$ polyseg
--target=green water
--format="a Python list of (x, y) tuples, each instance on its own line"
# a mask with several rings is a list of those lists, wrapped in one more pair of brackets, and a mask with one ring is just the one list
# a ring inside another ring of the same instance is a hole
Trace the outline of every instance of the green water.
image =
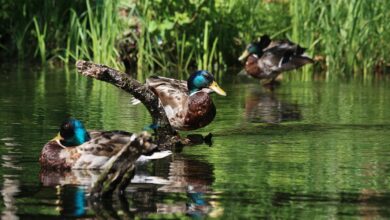
[[(143, 106), (131, 106), (129, 95), (106, 83), (91, 80), (79, 75), (72, 70), (45, 70), (23, 67), (14, 69), (3, 67), (0, 73), (0, 152), (1, 215), (3, 219), (56, 219), (71, 218), (88, 219), (98, 217), (102, 219), (119, 218), (182, 218), (257, 219), (263, 218), (284, 219), (384, 218), (390, 218), (390, 170), (390, 80), (361, 81), (357, 80), (338, 82), (285, 80), (281, 86), (273, 91), (261, 88), (255, 80), (243, 80), (231, 74), (221, 78), (220, 83), (228, 94), (227, 98), (213, 95), (217, 108), (217, 116), (212, 124), (198, 131), (202, 134), (213, 133), (213, 145), (188, 147), (172, 157), (141, 167), (138, 173), (148, 176), (147, 183), (133, 183), (128, 187), (126, 195), (107, 204), (91, 202), (86, 194), (89, 185), (99, 173), (93, 172), (48, 173), (40, 172), (38, 157), (42, 146), (56, 134), (59, 124), (69, 115), (80, 119), (91, 129), (116, 129), (139, 131), (151, 122), (148, 114)], [(166, 184), (153, 184), (152, 178), (158, 179)]]

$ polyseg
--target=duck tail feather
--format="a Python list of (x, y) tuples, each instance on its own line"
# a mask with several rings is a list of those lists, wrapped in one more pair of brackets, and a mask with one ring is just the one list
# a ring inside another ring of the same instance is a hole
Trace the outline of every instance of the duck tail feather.
[(140, 104), (142, 102), (140, 100), (133, 97), (131, 100), (131, 104), (134, 105)]
[(172, 155), (172, 151), (168, 150), (164, 150), (166, 151), (160, 151), (154, 152), (150, 155), (142, 155), (137, 159), (136, 163), (141, 164), (145, 163), (151, 160), (156, 160), (164, 158), (169, 156)]
[(306, 50), (306, 48), (304, 48), (299, 45), (298, 44), (295, 52), (296, 55), (300, 55), (304, 54), (304, 53)]
[(263, 49), (267, 47), (268, 47), (271, 42), (271, 40), (269, 36), (269, 35), (266, 34), (262, 36), (261, 37), (258, 43), (261, 46), (259, 47)]
[(294, 57), (290, 57), (290, 60), (289, 58), (288, 62), (282, 64), (281, 67), (281, 71), (287, 71), (299, 68), (307, 64), (315, 62), (310, 58), (309, 57), (297, 56), (292, 56)]

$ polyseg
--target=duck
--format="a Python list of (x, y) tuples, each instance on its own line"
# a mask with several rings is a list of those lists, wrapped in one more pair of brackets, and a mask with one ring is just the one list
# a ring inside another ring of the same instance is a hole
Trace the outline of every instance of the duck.
[[(39, 162), (42, 168), (60, 170), (98, 170), (105, 169), (109, 163), (110, 159), (119, 153), (122, 148), (126, 147), (136, 141), (141, 144), (136, 145), (137, 150), (134, 150), (135, 156), (142, 160), (151, 159), (159, 159), (171, 154), (170, 150), (158, 152), (157, 146), (153, 142), (150, 134), (146, 132), (135, 134), (124, 131), (117, 130), (109, 131), (87, 131), (82, 122), (73, 118), (69, 118), (61, 124), (58, 134), (51, 140), (44, 145), (39, 158)], [(156, 152), (155, 156), (152, 155)]]
[[(216, 115), (216, 108), (209, 94), (214, 92), (222, 96), (226, 96), (226, 92), (221, 88), (215, 80), (213, 74), (205, 70), (198, 70), (191, 74), (187, 80), (187, 81), (157, 76), (153, 76), (147, 79), (145, 83), (152, 92), (157, 96), (165, 111), (169, 121), (172, 127), (177, 130), (182, 130), (186, 131), (198, 129), (206, 126), (212, 122)], [(133, 100), (133, 104), (138, 104), (138, 102)]]
[(248, 45), (238, 60), (245, 63), (245, 67), (244, 67), (246, 74), (258, 79), (263, 80), (269, 83), (273, 83), (278, 76), (283, 72), (290, 71), (301, 67), (307, 64), (314, 63), (314, 60), (305, 53), (306, 48), (304, 48), (299, 45), (288, 40), (271, 40), (268, 35), (264, 35)]

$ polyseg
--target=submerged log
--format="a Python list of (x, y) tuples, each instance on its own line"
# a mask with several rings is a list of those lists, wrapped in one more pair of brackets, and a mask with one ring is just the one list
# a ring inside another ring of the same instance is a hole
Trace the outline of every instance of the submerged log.
[(167, 117), (162, 105), (159, 104), (159, 100), (157, 96), (146, 86), (138, 81), (130, 77), (126, 74), (119, 71), (111, 68), (107, 66), (86, 61), (81, 60), (76, 62), (77, 71), (86, 76), (110, 83), (116, 86), (129, 93), (142, 102), (148, 110), (151, 115), (154, 124), (157, 125), (156, 131), (159, 148), (167, 148), (172, 149), (179, 140), (176, 135), (176, 131), (172, 128)]
[[(158, 98), (148, 87), (126, 74), (107, 66), (86, 61), (81, 60), (76, 63), (77, 71), (83, 75), (110, 83), (119, 88), (129, 93), (142, 102), (150, 113), (154, 124), (158, 126), (155, 130), (157, 139), (154, 143), (156, 143), (158, 149), (163, 150), (167, 149), (172, 150), (177, 146), (191, 145), (205, 141), (211, 145), (211, 134), (203, 138), (191, 136), (183, 140), (179, 138), (176, 132), (171, 126), (167, 117), (164, 109), (160, 103)], [(134, 175), (135, 162), (141, 154), (145, 153), (145, 143), (140, 139), (136, 139), (119, 152), (116, 156), (112, 158), (109, 165), (101, 175), (90, 191), (93, 198), (110, 197), (115, 189), (122, 191), (127, 187)]]
[(106, 198), (111, 196), (116, 189), (124, 190), (134, 175), (135, 162), (141, 155), (150, 153), (151, 152), (158, 147), (153, 143), (152, 144), (151, 136), (146, 132), (137, 135), (133, 133), (132, 140), (128, 144), (119, 151), (116, 155), (111, 158), (107, 167), (94, 184), (91, 190), (91, 196), (94, 198)]
[[(104, 65), (97, 64), (90, 62), (81, 60), (76, 63), (77, 70), (82, 74), (89, 77), (110, 83), (129, 93), (142, 102), (149, 112), (152, 117), (154, 125), (157, 125), (156, 132), (157, 139), (156, 143), (159, 149), (168, 149), (172, 150), (180, 140), (176, 134), (176, 131), (172, 128), (166, 115), (165, 111), (159, 101), (158, 97), (146, 86), (124, 73)], [(120, 191), (125, 189), (134, 175), (135, 162), (144, 150), (144, 141), (136, 139), (123, 148), (116, 156), (112, 158), (109, 165), (100, 176), (92, 188), (91, 192), (92, 198), (103, 198), (110, 197), (115, 189), (119, 189)]]

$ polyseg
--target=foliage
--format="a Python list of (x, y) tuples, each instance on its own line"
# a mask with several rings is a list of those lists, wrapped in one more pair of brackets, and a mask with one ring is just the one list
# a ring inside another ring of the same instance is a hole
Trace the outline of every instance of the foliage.
[[(246, 5), (237, 0), (231, 0), (223, 1), (217, 0), (205, 1), (194, 1), (184, 0), (174, 1), (162, 0), (158, 1), (140, 0), (134, 6), (135, 16), (141, 18), (140, 24), (142, 28), (139, 38), (142, 43), (139, 44), (139, 62), (144, 66), (152, 68), (156, 66), (167, 68), (188, 69), (188, 67), (196, 68), (219, 69), (234, 65), (240, 65), (237, 61), (238, 54), (240, 53), (245, 43), (261, 34), (271, 30), (280, 31), (270, 17), (265, 15), (270, 11), (286, 8), (286, 4), (276, 4), (275, 7), (263, 7), (267, 4), (260, 1), (249, 0)], [(275, 19), (283, 23), (282, 20), (287, 17), (280, 16)]]
[[(277, 38), (288, 38), (308, 48), (308, 53), (318, 58), (329, 78), (337, 72), (344, 76), (350, 76), (354, 73), (363, 73), (365, 76), (374, 69), (385, 70), (390, 56), (385, 52), (390, 49), (386, 43), (390, 36), (390, 16), (387, 12), (390, 8), (390, 1), (371, 1), (355, 0), (351, 1), (337, 0), (332, 2), (321, 0), (307, 1), (269, 0), (265, 1), (251, 0), (240, 1), (236, 0), (131, 0), (103, 1), (99, 0), (57, 1), (43, 0), (29, 1), (25, 0), (13, 1), (0, 0), (1, 6), (0, 17), (2, 21), (0, 25), (0, 57), (16, 57), (29, 60), (36, 57), (43, 63), (47, 60), (60, 60), (66, 64), (82, 58), (121, 68), (118, 45), (121, 39), (129, 37), (137, 49), (131, 52), (137, 63), (137, 67), (140, 72), (153, 72), (157, 70), (181, 72), (194, 68), (201, 68), (213, 70), (221, 70), (231, 66), (241, 66), (237, 58), (245, 44), (265, 33)], [(311, 74), (299, 74), (303, 77), (310, 78)]]
[(42, 63), (58, 58), (66, 63), (78, 59), (88, 59), (119, 67), (117, 60), (118, 54), (115, 44), (117, 39), (121, 34), (123, 25), (119, 21), (117, 14), (117, 5), (116, 1), (77, 1), (56, 1), (40, 0), (34, 1), (22, 0), (20, 1), (4, 1), (2, 6), (4, 10), (0, 15), (5, 22), (1, 23), (2, 31), (0, 34), (1, 42), (6, 48), (4, 56), (11, 56), (17, 54), (20, 59), (29, 59), (38, 56)]
[(390, 9), (390, 2), (386, 1), (366, 1), (360, 0), (346, 1), (340, 0), (331, 2), (322, 0), (311, 1), (309, 5), (306, 0), (299, 0), (297, 1), (290, 1), (290, 13), (292, 17), (291, 25), (292, 29), (291, 35), (293, 40), (304, 44), (310, 46), (311, 53), (325, 57), (328, 69), (327, 73), (339, 72), (343, 73), (347, 76), (353, 73), (371, 73), (374, 67), (381, 67), (385, 61), (388, 63), (390, 57), (387, 53), (390, 47), (386, 42), (390, 37), (390, 28), (389, 30), (390, 15), (388, 12)]

